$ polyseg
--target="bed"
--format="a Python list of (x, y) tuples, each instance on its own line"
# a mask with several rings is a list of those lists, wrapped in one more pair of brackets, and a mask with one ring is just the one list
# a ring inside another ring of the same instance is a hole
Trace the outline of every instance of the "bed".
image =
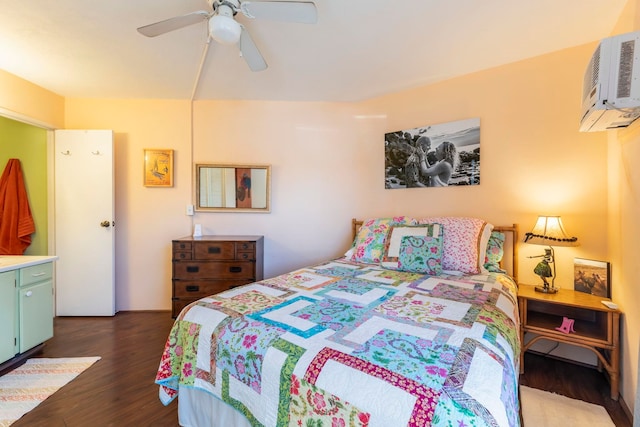
[(166, 405), (177, 398), (180, 425), (191, 427), (298, 426), (371, 426), (520, 426), (518, 388), (520, 340), (517, 306), (517, 226), (496, 227), (478, 218), (456, 217), (353, 219), (354, 244), (342, 257), (207, 297), (188, 305), (177, 318), (168, 337), (156, 377), (161, 401)]

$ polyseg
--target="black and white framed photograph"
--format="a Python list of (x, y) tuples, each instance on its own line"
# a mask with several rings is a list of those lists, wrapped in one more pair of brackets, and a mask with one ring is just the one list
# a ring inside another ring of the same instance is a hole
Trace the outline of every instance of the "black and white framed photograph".
[(457, 185), (480, 185), (480, 118), (473, 118), (451, 122), (395, 131), (385, 134), (385, 188), (390, 189), (423, 187), (443, 187)]
[(609, 262), (578, 258), (574, 258), (574, 290), (611, 299), (610, 266)]

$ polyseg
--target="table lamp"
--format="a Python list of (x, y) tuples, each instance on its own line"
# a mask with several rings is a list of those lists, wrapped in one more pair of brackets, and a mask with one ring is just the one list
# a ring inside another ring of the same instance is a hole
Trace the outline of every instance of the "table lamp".
[[(534, 273), (542, 279), (542, 286), (536, 286), (535, 290), (540, 292), (549, 293), (555, 293), (559, 291), (554, 284), (556, 275), (555, 256), (553, 246), (578, 246), (577, 237), (569, 237), (565, 230), (562, 222), (560, 216), (539, 216), (535, 225), (532, 231), (525, 234), (524, 242), (527, 243), (541, 245), (547, 245), (550, 247), (545, 250), (545, 254), (531, 257), (529, 258), (543, 258), (534, 269)], [(551, 278), (551, 283), (549, 283), (549, 278)]]

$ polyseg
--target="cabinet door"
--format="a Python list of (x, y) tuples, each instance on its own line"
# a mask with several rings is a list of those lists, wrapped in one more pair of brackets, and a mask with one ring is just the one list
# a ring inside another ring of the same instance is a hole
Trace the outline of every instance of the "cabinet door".
[(16, 334), (16, 321), (17, 307), (16, 298), (15, 271), (0, 273), (0, 363), (10, 359), (17, 353), (15, 340)]
[(26, 351), (36, 346), (53, 337), (53, 312), (52, 281), (49, 280), (38, 284), (20, 289), (19, 294), (20, 340), (19, 347), (21, 353)]

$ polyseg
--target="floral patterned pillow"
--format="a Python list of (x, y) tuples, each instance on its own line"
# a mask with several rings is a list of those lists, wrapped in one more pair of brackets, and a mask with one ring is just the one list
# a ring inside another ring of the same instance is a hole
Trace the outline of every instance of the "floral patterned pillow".
[(432, 217), (418, 220), (419, 224), (437, 223), (441, 224), (444, 230), (443, 247), (442, 267), (444, 271), (455, 271), (470, 274), (477, 274), (481, 272), (484, 264), (487, 244), (491, 233), (493, 229), (493, 225), (483, 220), (475, 218), (459, 217)]
[(397, 225), (416, 225), (416, 219), (403, 216), (389, 218), (375, 218), (364, 221), (357, 234), (355, 239), (353, 248), (347, 252), (347, 257), (356, 262), (371, 263), (377, 264), (381, 261), (384, 251), (385, 244), (388, 232), (391, 227)]
[(442, 243), (443, 239), (441, 237), (425, 236), (402, 236), (398, 260), (398, 267), (400, 271), (420, 273), (431, 275), (440, 275), (442, 272)]
[(504, 253), (505, 234), (501, 232), (493, 231), (490, 236), (487, 246), (484, 267), (488, 272), (494, 272), (505, 273), (506, 271), (500, 268), (500, 263), (503, 257)]
[(408, 236), (419, 236), (442, 237), (442, 227), (438, 224), (427, 224), (423, 225), (398, 225), (390, 227), (385, 243), (383, 255), (380, 263), (382, 267), (396, 270), (399, 269), (399, 254), (403, 237)]

